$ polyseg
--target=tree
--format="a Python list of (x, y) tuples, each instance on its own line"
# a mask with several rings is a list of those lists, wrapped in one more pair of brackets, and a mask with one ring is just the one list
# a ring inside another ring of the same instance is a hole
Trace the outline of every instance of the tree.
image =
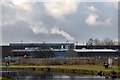
[(114, 45), (114, 41), (110, 39), (106, 38), (105, 40), (104, 38), (104, 42), (103, 40), (104, 45)]
[(87, 43), (87, 45), (88, 45), (92, 46), (94, 42), (95, 41), (91, 38), (90, 38)]
[(77, 57), (77, 54), (74, 50), (70, 49), (67, 51), (66, 52), (65, 56), (68, 57)]
[(94, 44), (97, 45), (101, 45), (101, 41), (98, 39), (94, 39)]

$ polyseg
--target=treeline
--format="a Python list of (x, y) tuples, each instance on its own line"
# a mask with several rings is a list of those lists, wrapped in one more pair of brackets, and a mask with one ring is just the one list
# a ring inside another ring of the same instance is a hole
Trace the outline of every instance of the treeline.
[(103, 40), (96, 39), (90, 38), (87, 42), (86, 40), (86, 45), (119, 45), (120, 43), (119, 41), (115, 41), (107, 38)]

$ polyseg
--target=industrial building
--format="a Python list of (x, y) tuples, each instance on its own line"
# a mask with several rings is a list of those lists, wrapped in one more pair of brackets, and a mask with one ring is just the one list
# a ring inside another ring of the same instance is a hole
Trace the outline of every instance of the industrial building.
[(11, 43), (7, 46), (1, 46), (2, 50), (2, 57), (11, 56), (18, 57), (22, 57), (27, 56), (25, 57), (40, 58), (46, 58), (61, 57), (119, 57), (119, 52), (120, 46), (116, 45), (106, 46), (99, 46), (95, 45), (91, 46), (87, 45), (75, 45), (74, 43), (66, 42), (64, 43)]

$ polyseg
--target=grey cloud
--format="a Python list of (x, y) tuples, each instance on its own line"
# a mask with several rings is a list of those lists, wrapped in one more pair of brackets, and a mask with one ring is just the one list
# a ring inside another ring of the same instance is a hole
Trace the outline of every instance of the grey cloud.
[[(75, 41), (81, 42), (85, 42), (86, 41), (90, 38), (95, 38), (102, 39), (107, 38), (116, 39), (118, 34), (117, 29), (117, 19), (116, 21), (117, 15), (115, 15), (117, 10), (114, 10), (114, 8), (109, 8), (109, 6), (107, 6), (104, 10), (103, 8), (105, 7), (104, 3), (81, 3), (78, 7), (76, 13), (72, 14), (69, 14), (65, 15), (63, 20), (57, 20), (51, 16), (49, 14), (46, 10), (42, 2), (38, 3), (31, 4), (32, 6), (32, 11), (29, 11), (16, 8), (13, 8), (7, 5), (6, 7), (6, 5), (2, 7), (3, 9), (3, 18), (2, 33), (3, 43), (6, 44), (10, 42), (18, 42), (21, 40), (28, 42), (32, 41), (33, 42), (44, 42), (42, 41), (51, 42), (53, 41), (58, 42), (64, 41), (68, 40), (59, 34), (49, 34), (38, 33), (34, 33), (30, 27), (33, 23), (34, 24), (33, 26), (39, 25), (37, 29), (43, 29), (43, 28), (45, 29), (41, 31), (44, 32), (44, 30), (46, 30), (50, 33), (51, 29), (54, 28), (55, 25), (59, 27), (57, 28), (61, 31), (65, 32), (70, 35), (70, 36), (75, 38)], [(85, 23), (85, 18), (89, 15), (85, 13), (88, 9), (85, 8), (86, 4), (88, 6), (95, 5), (93, 6), (97, 7), (97, 14), (101, 15), (99, 19), (104, 21), (104, 20), (110, 16), (107, 15), (111, 14), (110, 18), (112, 19), (112, 26), (110, 27), (106, 27), (103, 25), (98, 25), (94, 27), (92, 27), (88, 25)], [(5, 24), (4, 22), (8, 22), (7, 23), (7, 25), (3, 25)], [(40, 25), (40, 22), (42, 22), (42, 25)], [(12, 23), (13, 21), (13, 24), (9, 24)], [(107, 12), (105, 11), (108, 10)], [(109, 11), (110, 10), (112, 11)]]

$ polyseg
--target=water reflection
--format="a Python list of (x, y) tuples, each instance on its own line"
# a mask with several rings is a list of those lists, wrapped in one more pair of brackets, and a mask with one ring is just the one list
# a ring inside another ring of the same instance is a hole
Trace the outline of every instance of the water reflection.
[(88, 76), (76, 75), (72, 75), (57, 73), (50, 73), (36, 72), (28, 71), (30, 72), (26, 71), (0, 71), (0, 75), (1, 74), (1, 72), (3, 77), (7, 77), (11, 79), (9, 80), (97, 80), (95, 79), (100, 80), (120, 80), (120, 79), (106, 79), (105, 77), (97, 76)]

